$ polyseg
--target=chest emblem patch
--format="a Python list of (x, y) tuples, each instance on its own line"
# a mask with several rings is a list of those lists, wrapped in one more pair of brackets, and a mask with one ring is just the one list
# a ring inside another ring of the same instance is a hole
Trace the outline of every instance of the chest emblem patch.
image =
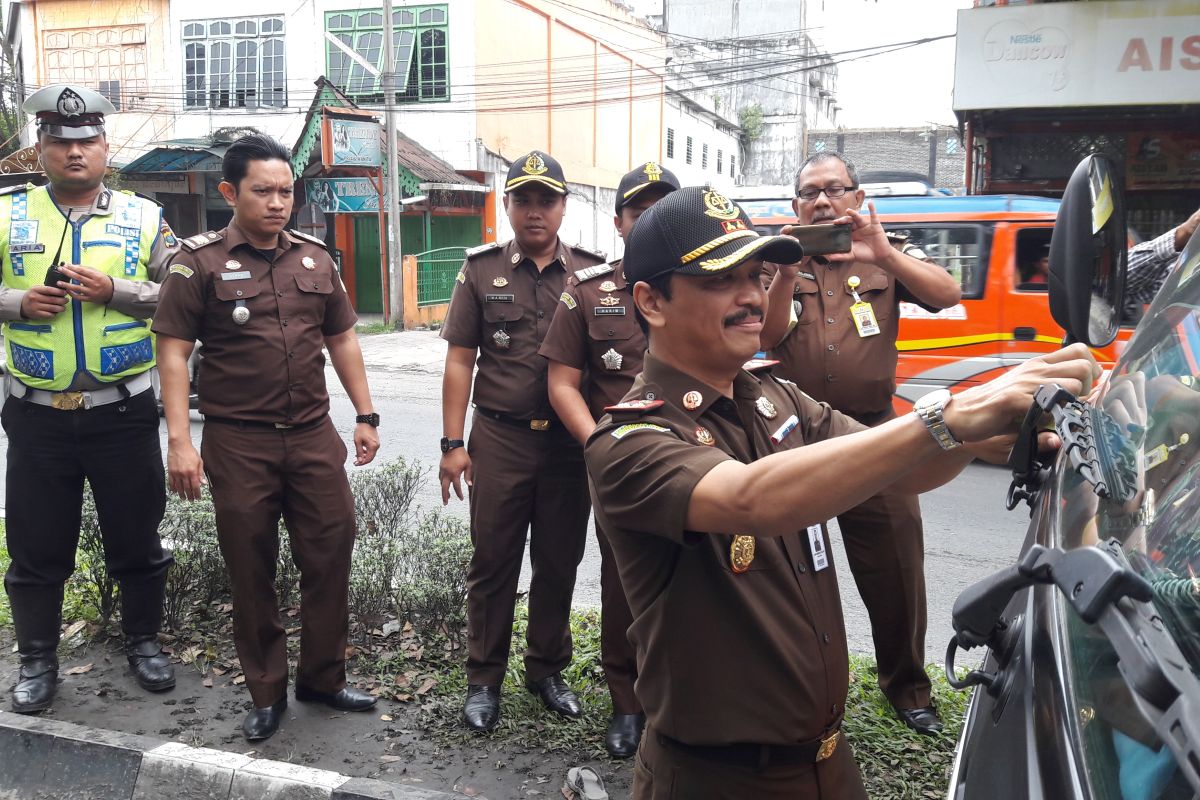
[(314, 270), (316, 266), (315, 262), (313, 258), (309, 256), (304, 256), (301, 261), (303, 267), (308, 270)]
[(756, 545), (754, 537), (746, 535), (736, 535), (730, 547), (730, 560), (732, 570), (736, 573), (743, 573), (748, 570), (755, 556)]
[(508, 281), (505, 277), (501, 276), (493, 279), (492, 285), (497, 288), (501, 288), (508, 285)]
[(760, 415), (767, 419), (774, 419), (777, 415), (777, 410), (771, 401), (765, 396), (760, 396), (755, 403), (756, 409)]
[(599, 285), (599, 290), (603, 292), (611, 292), (616, 291), (617, 287), (615, 283), (610, 280), (606, 280)]
[(698, 442), (703, 445), (710, 446), (715, 445), (715, 440), (711, 432), (707, 428), (699, 427), (694, 431)]
[(226, 261), (224, 265), (226, 269), (231, 270), (236, 270), (240, 269), (242, 265), (238, 260), (231, 259)]

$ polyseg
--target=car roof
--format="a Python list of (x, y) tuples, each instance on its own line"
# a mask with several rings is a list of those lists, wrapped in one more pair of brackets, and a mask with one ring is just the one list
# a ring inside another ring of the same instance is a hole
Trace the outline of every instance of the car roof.
[[(1058, 199), (1033, 196), (1007, 194), (958, 196), (937, 195), (929, 196), (886, 196), (869, 198), (881, 216), (904, 217), (920, 215), (937, 215), (943, 218), (977, 219), (1000, 218), (1006, 215), (1035, 215), (1039, 218), (1052, 219), (1056, 216), (1060, 203)], [(764, 194), (737, 200), (752, 219), (783, 218), (794, 219), (790, 196), (769, 196)], [(752, 194), (744, 189), (743, 194)]]

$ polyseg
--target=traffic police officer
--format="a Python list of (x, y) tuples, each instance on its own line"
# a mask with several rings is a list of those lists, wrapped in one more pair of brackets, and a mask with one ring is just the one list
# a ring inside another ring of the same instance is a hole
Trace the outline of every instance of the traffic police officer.
[(10, 187), (0, 198), (0, 256), (3, 260), (0, 308), (8, 364), (2, 426), (8, 435), (6, 533), (11, 563), (5, 577), (20, 657), (20, 672), (12, 693), (12, 710), (26, 714), (48, 708), (54, 699), (64, 581), (74, 572), (85, 477), (93, 490), (104, 546), (107, 571), (119, 584), (126, 657), (139, 685), (154, 692), (175, 686), (173, 669), (157, 644), (166, 572), (173, 559), (161, 547), (157, 529), (164, 513), (165, 497), (157, 409), (149, 373), (156, 363), (149, 323), (167, 263), (177, 242), (157, 203), (127, 193), (108, 190), (103, 183), (108, 153), (103, 116), (116, 110), (108, 100), (84, 86), (52, 85), (35, 92), (23, 106), (38, 119), (37, 153), (50, 185)]
[(970, 460), (972, 447), (959, 447), (1016, 427), (1039, 384), (1055, 382), (1073, 392), (1087, 392), (1100, 369), (1082, 344), (1029, 361), (994, 382), (953, 396), (940, 392), (918, 401), (919, 411), (869, 429), (767, 372), (756, 376), (740, 368), (758, 349), (767, 297), (761, 283), (762, 259), (786, 264), (800, 260), (802, 247), (790, 236), (760, 237), (741, 208), (710, 188), (688, 187), (669, 194), (644, 214), (628, 238), (623, 265), (649, 342), (644, 368), (624, 400), (601, 419), (585, 448), (598, 522), (609, 537), (633, 616), (630, 634), (639, 660), (638, 695), (649, 719), (634, 768), (634, 800), (744, 798), (767, 800), (866, 798), (860, 775), (840, 731), (848, 683), (848, 660), (838, 588), (824, 521), (887, 488), (911, 493), (929, 490), (951, 479)]
[[(451, 486), (461, 500), (463, 479), (469, 488), (473, 554), (468, 572), (468, 687), (463, 716), (473, 730), (490, 730), (499, 719), (500, 687), (508, 661), (518, 579), (528, 530), (532, 571), (525, 662), (525, 686), (555, 712), (573, 718), (582, 712), (578, 699), (559, 674), (572, 657), (569, 614), (577, 567), (584, 550), (589, 504), (581, 448), (551, 409), (546, 387), (547, 361), (538, 354), (569, 273), (605, 262), (599, 254), (563, 243), (557, 236), (566, 208), (567, 184), (560, 164), (546, 152), (534, 151), (514, 161), (504, 185), (504, 205), (516, 238), (505, 244), (492, 243), (470, 251), (459, 275), (441, 335), (448, 343), (443, 386), (443, 453), (439, 471), (443, 501), (448, 503)], [(473, 398), (475, 406), (470, 442), (464, 449), (465, 418), (477, 359)]]
[[(774, 292), (773, 312), (764, 327), (763, 346), (779, 363), (773, 373), (796, 383), (805, 393), (870, 427), (893, 418), (899, 302), (905, 299), (935, 310), (957, 304), (962, 293), (956, 280), (903, 238), (888, 238), (871, 207), (869, 218), (858, 213), (865, 198), (852, 165), (838, 154), (827, 151), (807, 159), (797, 175), (793, 207), (802, 225), (840, 221), (852, 223), (852, 252), (806, 259), (801, 265), (784, 266)], [(922, 527), (918, 499), (912, 495), (881, 493), (862, 506), (845, 511), (838, 519), (851, 570), (871, 620), (881, 690), (907, 725), (924, 734), (936, 734), (942, 726), (930, 699), (930, 682), (924, 670), (924, 646), (927, 621)], [(894, 532), (881, 541), (879, 530)]]
[[(646, 340), (634, 317), (631, 290), (625, 278), (619, 259), (606, 265), (584, 268), (569, 276), (547, 336), (539, 352), (550, 360), (548, 375), (549, 400), (565, 426), (580, 443), (585, 443), (606, 406), (620, 401), (641, 369)], [(626, 632), (632, 620), (604, 530), (596, 527), (601, 556), (601, 590), (602, 612), (601, 647), (602, 663), (614, 710), (605, 738), (606, 750), (615, 758), (631, 757), (637, 749), (645, 719), (635, 694), (636, 661)], [(624, 240), (641, 214), (665, 195), (680, 187), (675, 175), (655, 162), (648, 162), (624, 175), (618, 185), (614, 224)]]
[[(287, 704), (287, 640), (274, 590), (280, 516), (285, 521), (301, 580), (301, 640), (295, 690), (297, 700), (319, 702), (342, 711), (363, 711), (374, 705), (375, 698), (346, 684), (345, 664), (348, 627), (348, 584), (355, 529), (354, 504), (344, 467), (347, 449), (330, 418), (324, 371), (323, 345), (357, 413), (354, 437), (356, 466), (371, 462), (378, 447), (378, 414), (374, 413), (355, 327), (357, 321), (334, 264), (321, 240), (284, 228), (292, 209), (293, 178), (288, 150), (272, 138), (257, 134), (238, 139), (225, 154), (220, 190), (235, 212), (229, 227), (188, 238), (172, 264), (153, 328), (159, 335), (164, 410), (168, 429), (168, 470), (171, 489), (189, 500), (198, 497), (205, 474), (211, 484), (219, 545), (232, 579), (235, 646), (255, 708), (245, 718), (242, 731), (248, 740), (264, 739), (276, 732)], [(201, 455), (193, 447), (189, 430), (187, 361), (196, 339), (201, 340), (200, 410), (205, 416)]]

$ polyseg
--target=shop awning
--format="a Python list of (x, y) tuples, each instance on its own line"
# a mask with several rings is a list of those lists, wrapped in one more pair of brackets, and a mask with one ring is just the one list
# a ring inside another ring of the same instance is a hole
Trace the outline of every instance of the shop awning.
[(229, 145), (215, 145), (207, 147), (157, 147), (119, 170), (127, 174), (202, 171), (217, 172), (221, 170), (222, 158)]

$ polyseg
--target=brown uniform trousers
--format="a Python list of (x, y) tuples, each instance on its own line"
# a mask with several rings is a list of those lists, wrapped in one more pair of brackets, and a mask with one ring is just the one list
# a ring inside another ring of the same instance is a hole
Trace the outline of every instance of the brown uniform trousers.
[(652, 727), (647, 727), (635, 761), (632, 800), (868, 800), (850, 745), (843, 739), (829, 758), (817, 763), (769, 767), (760, 770), (734, 765), (718, 763), (681, 751), (662, 739)]
[[(924, 668), (924, 647), (927, 625), (926, 585), (924, 571), (923, 527), (918, 497), (914, 495), (883, 493), (837, 516), (851, 572), (870, 619), (881, 691), (897, 709), (925, 707), (930, 704), (930, 682)], [(859, 417), (858, 421), (873, 427), (896, 417), (895, 412), (890, 409), (883, 414), (870, 418)]]
[(572, 650), (569, 615), (577, 568), (584, 551), (590, 503), (581, 447), (559, 423), (546, 432), (491, 418), (478, 411), (474, 414), (468, 447), (473, 469), (473, 485), (470, 492), (471, 527), (474, 550), (467, 576), (468, 600), (468, 681), (473, 684), (499, 686), (505, 673), (511, 643), (517, 586), (528, 531), (532, 572), (529, 599), (525, 680), (536, 681), (561, 671), (569, 664)]
[(244, 424), (207, 421), (203, 429), (202, 456), (214, 500), (219, 544), (232, 580), (234, 637), (246, 684), (256, 707), (267, 707), (285, 696), (288, 676), (286, 634), (280, 618), (274, 584), (279, 544), (278, 525), (281, 514), (290, 538), (292, 557), (301, 572), (301, 642), (296, 683), (321, 692), (334, 693), (345, 687), (345, 654), (348, 630), (348, 582), (355, 531), (354, 502), (344, 469), (347, 448), (327, 415), (314, 422), (289, 431)]

